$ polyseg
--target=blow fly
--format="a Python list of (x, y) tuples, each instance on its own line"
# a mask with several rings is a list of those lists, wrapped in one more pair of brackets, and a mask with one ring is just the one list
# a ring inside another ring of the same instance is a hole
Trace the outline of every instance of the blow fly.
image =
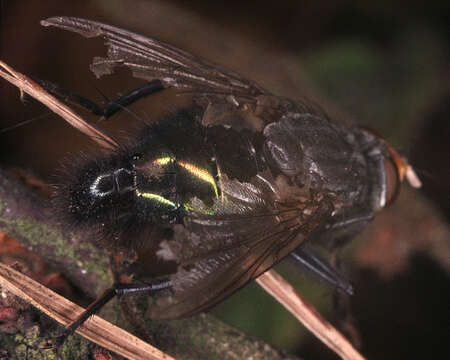
[(111, 151), (81, 165), (59, 186), (57, 202), (69, 222), (92, 229), (101, 243), (117, 255), (118, 267), (130, 282), (116, 284), (91, 306), (87, 312), (66, 330), (70, 333), (110, 298), (116, 295), (143, 293), (151, 294), (154, 300), (149, 311), (152, 318), (175, 318), (190, 315), (209, 308), (241, 288), (290, 254), (301, 264), (344, 291), (352, 292), (351, 284), (314, 252), (314, 247), (340, 243), (358, 233), (379, 211), (394, 200), (404, 176), (414, 174), (407, 162), (380, 137), (364, 128), (342, 124), (330, 118), (325, 111), (304, 101), (294, 101), (274, 95), (254, 82), (236, 73), (157, 40), (97, 22), (71, 17), (54, 17), (41, 22), (45, 26), (54, 26), (90, 37), (103, 36), (108, 47), (107, 58), (95, 58), (91, 68), (97, 77), (112, 73), (117, 66), (130, 69), (135, 77), (146, 80), (146, 84), (102, 108), (53, 84), (43, 82), (48, 90), (106, 117), (149, 94), (168, 88), (175, 88), (178, 94), (192, 95), (192, 105), (170, 113), (145, 127), (136, 139), (114, 144)]

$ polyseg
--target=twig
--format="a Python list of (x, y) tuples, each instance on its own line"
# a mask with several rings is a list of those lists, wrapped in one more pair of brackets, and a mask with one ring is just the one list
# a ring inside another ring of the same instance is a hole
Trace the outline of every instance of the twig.
[[(78, 317), (84, 309), (45, 287), (21, 273), (5, 265), (0, 263), (0, 285), (7, 288), (15, 295), (25, 300), (52, 318), (65, 326)], [(94, 342), (112, 351), (129, 359), (170, 360), (175, 359), (129, 333), (95, 315), (88, 319), (85, 323), (76, 330), (77, 333)]]
[(116, 142), (93, 125), (86, 122), (78, 115), (74, 111), (51, 95), (38, 84), (28, 77), (16, 71), (2, 61), (0, 61), (0, 76), (4, 78), (4, 79), (18, 87), (21, 91), (26, 93), (35, 98), (61, 117), (71, 125), (82, 132), (105, 148), (113, 148), (117, 146)]
[(313, 307), (309, 304), (279, 275), (271, 269), (259, 277), (256, 281), (263, 289), (271, 295), (290, 312), (307, 328), (325, 344), (332, 350), (336, 352), (342, 359), (351, 360), (363, 360), (364, 358), (350, 343), (347, 339), (319, 314), (315, 311)]

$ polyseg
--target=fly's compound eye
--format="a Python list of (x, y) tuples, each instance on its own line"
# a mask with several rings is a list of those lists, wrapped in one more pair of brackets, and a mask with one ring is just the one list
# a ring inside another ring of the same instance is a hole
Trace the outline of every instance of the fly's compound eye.
[(379, 135), (371, 129), (361, 128), (361, 129), (365, 135), (372, 139), (377, 139), (383, 148), (384, 157), (383, 161), (384, 183), (384, 198), (381, 207), (390, 205), (395, 201), (400, 191), (401, 183), (405, 177), (412, 187), (418, 188), (422, 185), (412, 167), (403, 156), (402, 156)]
[(385, 180), (386, 182), (385, 187), (386, 191), (385, 198), (385, 206), (388, 206), (394, 202), (398, 196), (399, 192), (400, 192), (401, 180), (399, 176), (399, 171), (395, 162), (390, 158), (384, 158)]
[(384, 161), (386, 177), (386, 205), (390, 204), (395, 200), (398, 195), (402, 181), (405, 177), (411, 187), (417, 188), (421, 188), (421, 182), (412, 167), (408, 162), (406, 158), (402, 156), (391, 146), (385, 141), (383, 142), (388, 154)]

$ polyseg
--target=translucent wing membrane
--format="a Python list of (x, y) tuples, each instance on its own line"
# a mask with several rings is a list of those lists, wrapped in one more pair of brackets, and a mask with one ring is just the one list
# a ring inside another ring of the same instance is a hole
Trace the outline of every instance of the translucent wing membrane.
[(180, 227), (179, 232), (175, 229), (175, 242), (194, 246), (191, 237), (202, 236), (204, 242), (208, 242), (208, 238), (214, 237), (211, 242), (214, 246), (199, 258), (189, 259), (189, 249), (185, 247), (183, 251), (186, 255), (182, 261), (188, 265), (185, 270), (180, 270), (171, 277), (174, 293), (172, 297), (161, 299), (152, 310), (152, 317), (159, 318), (170, 318), (182, 316), (188, 316), (208, 308), (230, 295), (250, 281), (256, 278), (286, 256), (303, 243), (306, 238), (329, 216), (331, 209), (324, 203), (314, 204), (315, 211), (308, 215), (308, 219), (303, 219), (304, 208), (292, 208), (287, 219), (281, 221), (278, 213), (268, 213), (261, 216), (217, 219), (189, 219), (186, 225), (186, 229)]
[(71, 17), (54, 17), (41, 21), (42, 26), (53, 26), (78, 33), (86, 37), (92, 37), (103, 36), (109, 49), (107, 58), (95, 58), (91, 68), (98, 78), (106, 74), (111, 74), (116, 66), (125, 66), (131, 69), (136, 77), (151, 81), (158, 78), (167, 86), (197, 90), (205, 93), (232, 94), (237, 97), (247, 98), (270, 93), (250, 80), (245, 79), (236, 73), (157, 40), (112, 26), (93, 21)]

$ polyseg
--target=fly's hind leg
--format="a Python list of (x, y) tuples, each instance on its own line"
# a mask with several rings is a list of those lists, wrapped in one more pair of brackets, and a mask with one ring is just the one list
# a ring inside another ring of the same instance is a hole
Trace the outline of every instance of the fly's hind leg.
[(73, 334), (79, 326), (80, 326), (91, 316), (95, 314), (112, 299), (116, 296), (121, 297), (142, 294), (151, 294), (163, 290), (171, 288), (172, 284), (170, 280), (166, 279), (160, 279), (148, 284), (116, 284), (112, 287), (106, 290), (103, 294), (87, 307), (85, 311), (75, 320), (66, 327), (62, 335), (55, 339), (54, 344), (55, 348), (59, 347), (65, 340), (69, 336)]
[(105, 105), (103, 107), (90, 100), (72, 92), (56, 84), (46, 80), (34, 79), (37, 82), (45, 89), (52, 94), (60, 98), (69, 103), (81, 106), (95, 115), (100, 116), (100, 120), (106, 119), (135, 102), (145, 97), (160, 91), (165, 88), (160, 80), (154, 80), (128, 92), (117, 99), (113, 101), (110, 101)]

